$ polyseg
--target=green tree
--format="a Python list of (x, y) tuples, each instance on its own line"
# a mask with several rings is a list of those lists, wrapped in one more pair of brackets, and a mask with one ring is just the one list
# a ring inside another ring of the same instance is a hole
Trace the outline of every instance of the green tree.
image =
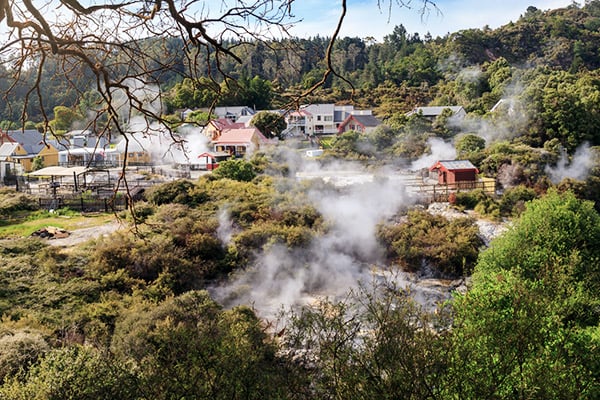
[(455, 145), (456, 150), (458, 158), (468, 158), (471, 154), (479, 151), (484, 149), (486, 143), (484, 139), (477, 135), (473, 134), (466, 134), (461, 136), (456, 140)]
[(44, 168), (44, 161), (43, 157), (39, 156), (35, 156), (32, 163), (32, 170), (36, 171), (37, 170)]
[(68, 107), (62, 106), (55, 106), (54, 109), (54, 114), (53, 125), (54, 129), (64, 131), (72, 129), (73, 123), (82, 119), (81, 115), (72, 109)]
[(277, 362), (274, 343), (266, 336), (260, 321), (249, 308), (243, 307), (225, 311), (211, 299), (206, 291), (190, 291), (180, 296), (166, 300), (155, 307), (145, 304), (136, 305), (116, 326), (112, 348), (117, 356), (130, 363), (142, 374), (140, 386), (145, 398), (162, 399), (196, 398), (201, 399), (253, 399), (286, 398), (287, 387), (282, 382), (279, 374), (285, 375), (285, 367)]
[(388, 281), (372, 288), (363, 288), (348, 295), (344, 300), (336, 301), (325, 299), (292, 314), (291, 321), (287, 326), (284, 345), (290, 352), (293, 359), (300, 361), (305, 367), (313, 398), (344, 399), (438, 399), (441, 387), (439, 383), (444, 370), (445, 342), (435, 329), (448, 328), (447, 314), (442, 311), (436, 314), (424, 312), (409, 296), (404, 295), (404, 289)]
[(269, 138), (277, 137), (282, 140), (281, 133), (286, 129), (287, 125), (283, 116), (277, 113), (273, 112), (265, 111), (261, 111), (254, 115), (250, 123), (258, 129), (262, 133)]
[(220, 163), (218, 168), (212, 172), (212, 176), (218, 179), (226, 178), (238, 181), (247, 182), (251, 181), (256, 175), (253, 165), (249, 162), (242, 159), (231, 159)]
[(596, 244), (600, 238), (600, 218), (590, 202), (577, 200), (571, 193), (560, 194), (552, 191), (543, 198), (532, 201), (507, 233), (492, 243), (491, 247), (482, 254), (475, 269), (472, 286), (466, 294), (458, 296), (453, 306), (455, 313), (452, 334), (453, 360), (446, 376), (452, 396), (458, 398), (596, 398), (600, 393), (600, 357), (596, 350), (600, 344), (600, 274), (597, 268), (600, 252)]

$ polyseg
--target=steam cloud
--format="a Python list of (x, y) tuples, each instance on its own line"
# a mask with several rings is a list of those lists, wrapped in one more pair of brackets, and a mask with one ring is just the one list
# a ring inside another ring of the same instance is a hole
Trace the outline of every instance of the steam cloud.
[[(328, 232), (314, 240), (307, 248), (293, 249), (277, 244), (258, 255), (255, 265), (235, 276), (227, 286), (213, 288), (215, 298), (227, 306), (239, 304), (251, 304), (264, 316), (275, 316), (280, 309), (309, 303), (317, 296), (335, 297), (343, 295), (362, 282), (372, 281), (371, 267), (381, 261), (382, 250), (376, 239), (376, 225), (394, 215), (401, 206), (410, 202), (409, 197), (403, 188), (391, 179), (366, 179), (367, 173), (358, 173), (358, 183), (336, 186), (330, 185), (328, 190), (309, 191), (308, 196), (330, 225)], [(223, 224), (230, 226), (225, 220), (226, 213), (222, 213)], [(357, 169), (352, 167), (346, 171)], [(342, 167), (339, 163), (336, 168)]]
[(442, 139), (433, 137), (428, 139), (428, 144), (430, 149), (429, 154), (425, 154), (421, 157), (412, 163), (410, 169), (413, 170), (418, 170), (432, 166), (437, 160), (450, 160), (456, 158), (456, 151), (453, 144), (446, 142)]
[(577, 148), (571, 160), (565, 152), (562, 154), (555, 167), (546, 166), (545, 171), (553, 183), (556, 184), (566, 178), (570, 178), (580, 180), (585, 180), (594, 164), (594, 155), (589, 143), (585, 143)]

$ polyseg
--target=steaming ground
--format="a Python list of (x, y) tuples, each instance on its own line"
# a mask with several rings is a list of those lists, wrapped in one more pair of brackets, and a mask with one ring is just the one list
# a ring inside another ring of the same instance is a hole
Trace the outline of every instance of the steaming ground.
[[(452, 291), (463, 282), (441, 280), (395, 271), (383, 263), (383, 250), (376, 241), (376, 225), (394, 216), (400, 208), (414, 204), (413, 198), (401, 182), (413, 176), (396, 174), (369, 172), (355, 166), (339, 165), (329, 169), (312, 170), (308, 167), (297, 173), (298, 179), (320, 179), (331, 184), (324, 191), (321, 184), (318, 190), (310, 191), (307, 195), (331, 226), (324, 236), (316, 238), (306, 249), (290, 249), (283, 245), (274, 245), (257, 256), (257, 261), (254, 265), (232, 277), (226, 285), (212, 288), (214, 297), (227, 307), (243, 304), (252, 305), (263, 318), (274, 318), (281, 310), (308, 304), (321, 297), (342, 298), (351, 290), (361, 285), (391, 279), (424, 306), (431, 309), (440, 302), (449, 298)], [(221, 214), (222, 223), (227, 224), (225, 210)]]

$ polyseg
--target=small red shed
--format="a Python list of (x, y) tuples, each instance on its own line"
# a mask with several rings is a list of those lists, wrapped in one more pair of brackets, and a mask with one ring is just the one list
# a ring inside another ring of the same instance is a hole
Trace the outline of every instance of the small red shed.
[(231, 158), (231, 154), (224, 152), (217, 152), (213, 153), (205, 152), (198, 156), (199, 159), (204, 159), (205, 169), (210, 171), (215, 169), (219, 167), (219, 162), (224, 161)]
[(477, 175), (479, 172), (477, 168), (468, 160), (439, 160), (434, 165), (429, 168), (429, 172), (437, 170), (438, 176), (438, 183), (443, 184), (453, 184), (459, 182), (473, 182), (477, 181)]

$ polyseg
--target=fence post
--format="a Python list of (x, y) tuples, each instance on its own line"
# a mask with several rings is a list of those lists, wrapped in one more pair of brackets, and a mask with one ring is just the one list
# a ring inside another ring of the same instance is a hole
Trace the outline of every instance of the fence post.
[(108, 213), (108, 205), (107, 200), (108, 199), (104, 198), (104, 208), (106, 213)]
[(84, 210), (84, 201), (83, 196), (80, 196), (80, 201), (81, 209), (80, 209), (82, 213)]

